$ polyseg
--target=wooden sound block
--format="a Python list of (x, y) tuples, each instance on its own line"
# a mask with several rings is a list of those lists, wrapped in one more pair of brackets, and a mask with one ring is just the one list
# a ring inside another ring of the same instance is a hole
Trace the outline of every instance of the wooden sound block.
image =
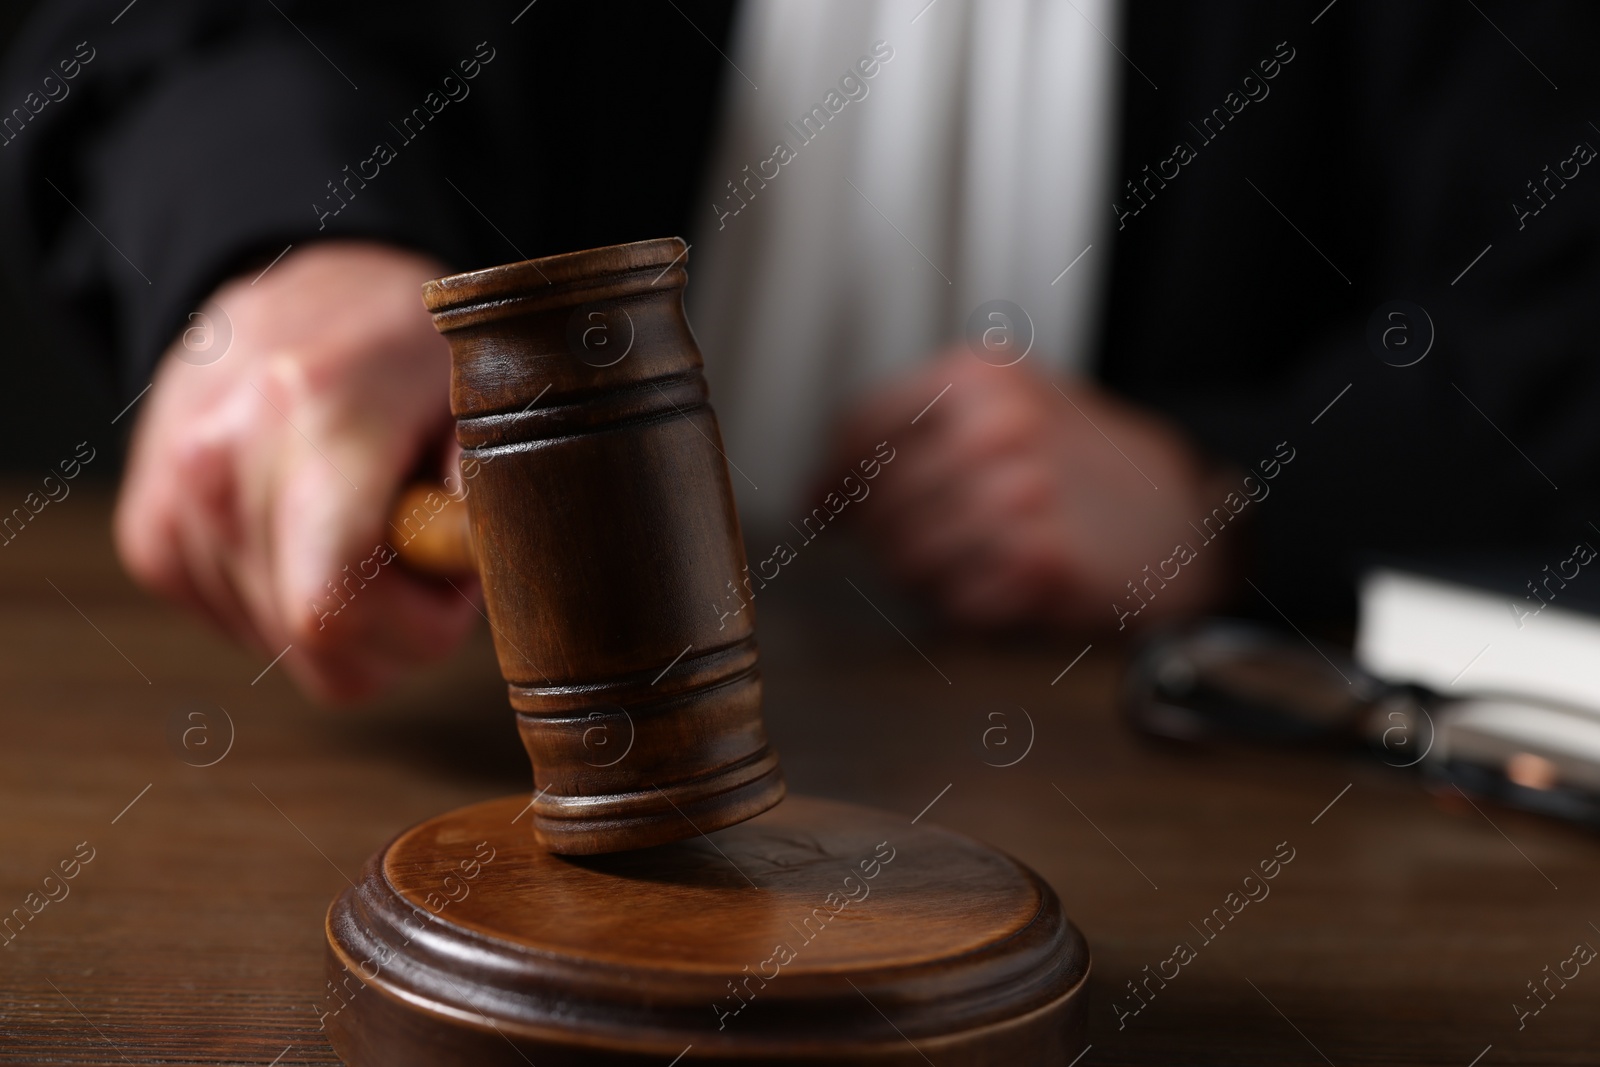
[(360, 883), (336, 899), (327, 918), (329, 1010), (323, 1019), (338, 1053), (351, 1064), (590, 1065), (720, 1063), (903, 1065), (1067, 1064), (1081, 1049), (1088, 950), (1045, 881), (1017, 861), (969, 838), (862, 807), (800, 796), (717, 834), (631, 852), (576, 858), (542, 850), (526, 826), (527, 799), (512, 797), (461, 808), (406, 830), (368, 863)]

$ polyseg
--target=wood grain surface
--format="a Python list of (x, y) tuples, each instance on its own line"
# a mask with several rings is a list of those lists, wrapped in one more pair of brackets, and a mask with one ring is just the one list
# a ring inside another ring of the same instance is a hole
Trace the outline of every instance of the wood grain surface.
[[(1046, 876), (1093, 947), (1088, 1051), (1079, 1064), (1586, 1064), (1600, 1045), (1600, 973), (1571, 963), (1577, 943), (1600, 944), (1600, 848), (1591, 834), (1426, 792), (1412, 779), (1366, 758), (1222, 749), (1189, 754), (1146, 747), (1112, 713), (1121, 651), (1098, 644), (1074, 664), (1084, 641), (980, 642), (923, 631), (910, 608), (875, 585), (838, 530), (820, 538), (759, 595), (767, 725), (795, 791), (863, 803), (959, 831), (1001, 847)], [(323, 919), (328, 902), (387, 838), (439, 811), (524, 790), (528, 773), (487, 636), (391, 702), (351, 713), (309, 708), (266, 654), (240, 652), (134, 591), (116, 569), (107, 544), (109, 496), (79, 485), (0, 552), (0, 913), (29, 912), (0, 949), (0, 1064), (336, 1064), (315, 1013), (323, 991)], [(1136, 1015), (1128, 981), (1152, 990)], [(0, 486), (19, 502), (29, 485)]]

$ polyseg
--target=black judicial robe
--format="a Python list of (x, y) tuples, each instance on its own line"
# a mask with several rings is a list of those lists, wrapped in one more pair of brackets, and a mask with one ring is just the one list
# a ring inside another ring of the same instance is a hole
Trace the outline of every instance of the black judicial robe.
[[(1113, 264), (1094, 365), (1109, 387), (1178, 421), (1205, 450), (1247, 468), (1292, 449), (1267, 498), (1251, 505), (1249, 574), (1281, 609), (1306, 621), (1348, 613), (1354, 569), (1373, 554), (1541, 553), (1600, 538), (1600, 359), (1600, 178), (1596, 48), (1600, 10), (1580, 3), (1221, 0), (1188, 6), (1132, 0), (1123, 9), (1120, 143), (1112, 202)], [(287, 245), (333, 236), (377, 238), (428, 251), (460, 268), (690, 230), (714, 216), (699, 183), (714, 131), (734, 6), (723, 2), (464, 1), (456, 4), (182, 0), (49, 0), (10, 49), (0, 82), (0, 253), (77, 347), (116, 361), (130, 398), (197, 302), (225, 276), (265, 265)], [(1427, 344), (1426, 358), (1402, 368), (1393, 341)]]

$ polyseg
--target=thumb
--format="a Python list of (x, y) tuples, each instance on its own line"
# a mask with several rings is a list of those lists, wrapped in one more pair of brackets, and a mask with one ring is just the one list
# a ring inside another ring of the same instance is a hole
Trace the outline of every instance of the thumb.
[(302, 455), (283, 475), (273, 517), (273, 570), (279, 609), (294, 638), (321, 643), (327, 638), (324, 615), (340, 610), (341, 604), (393, 557), (386, 533), (387, 514), (402, 480), (402, 468), (383, 454), (388, 448), (360, 447), (301, 448)]
[(269, 395), (293, 430), (284, 436), (269, 503), (270, 570), (276, 605), (292, 640), (327, 644), (329, 636), (323, 615), (339, 609), (341, 594), (346, 596), (390, 556), (377, 551), (384, 542), (387, 514), (405, 473), (413, 465), (420, 441), (400, 438), (400, 428), (378, 419), (361, 419), (339, 409), (336, 401), (309, 396), (300, 367), (279, 365), (270, 379)]

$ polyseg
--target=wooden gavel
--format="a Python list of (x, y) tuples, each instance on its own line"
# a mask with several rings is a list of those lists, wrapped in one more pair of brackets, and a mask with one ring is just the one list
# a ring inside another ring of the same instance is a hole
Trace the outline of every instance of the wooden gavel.
[(552, 852), (577, 854), (619, 851), (673, 841), (740, 822), (779, 803), (785, 784), (760, 719), (760, 682), (752, 612), (728, 620), (712, 607), (743, 577), (745, 558), (716, 419), (708, 403), (700, 355), (682, 311), (683, 243), (669, 238), (447, 277), (425, 285), (424, 297), (453, 353), (452, 406), (463, 451), (458, 491), (416, 486), (401, 495), (393, 521), (406, 565), (427, 574), (480, 573), (497, 653), (538, 789), (532, 820), (538, 840)]
[(449, 575), (477, 567), (498, 657), (538, 792), (482, 801), (420, 822), (385, 845), (328, 909), (327, 995), (320, 1010), (334, 1047), (351, 1067), (439, 1067), (443, 1064), (650, 1067), (671, 1063), (905, 1066), (936, 1056), (951, 1067), (1076, 1062), (1081, 1046), (1088, 950), (1044, 880), (1004, 854), (906, 815), (800, 796), (790, 798), (764, 729), (753, 612), (729, 616), (715, 606), (744, 579), (745, 556), (720, 436), (683, 306), (685, 243), (669, 238), (523, 262), (428, 282), (423, 295), (452, 351), (452, 404), (462, 456), (459, 484), (410, 490), (396, 505), (397, 550), (414, 570)]
[(407, 568), (420, 574), (445, 578), (477, 574), (478, 568), (464, 496), (460, 491), (453, 493), (444, 485), (418, 483), (408, 487), (397, 497), (388, 526), (399, 534), (391, 544)]

